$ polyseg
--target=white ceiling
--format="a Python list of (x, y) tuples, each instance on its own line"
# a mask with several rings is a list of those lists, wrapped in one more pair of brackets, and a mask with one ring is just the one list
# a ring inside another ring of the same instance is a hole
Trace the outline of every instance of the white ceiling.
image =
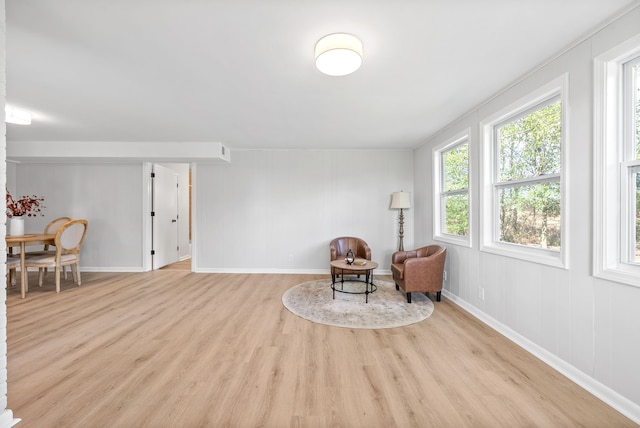
[[(6, 0), (7, 40), (7, 104), (32, 111), (34, 117), (32, 126), (7, 125), (7, 141), (220, 142), (231, 148), (408, 148), (419, 146), (429, 136), (632, 5), (639, 5), (635, 0), (363, 0)], [(328, 77), (314, 69), (314, 44), (319, 38), (332, 32), (348, 32), (360, 37), (364, 46), (363, 67), (350, 76)]]

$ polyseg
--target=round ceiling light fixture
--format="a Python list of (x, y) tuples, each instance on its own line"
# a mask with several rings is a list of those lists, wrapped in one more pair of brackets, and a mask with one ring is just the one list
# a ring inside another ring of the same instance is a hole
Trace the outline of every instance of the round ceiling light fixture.
[(315, 59), (318, 70), (325, 74), (332, 76), (343, 76), (352, 73), (358, 69), (362, 64), (363, 52), (362, 42), (356, 37), (350, 34), (342, 33), (333, 33), (322, 38), (316, 43), (315, 50)]

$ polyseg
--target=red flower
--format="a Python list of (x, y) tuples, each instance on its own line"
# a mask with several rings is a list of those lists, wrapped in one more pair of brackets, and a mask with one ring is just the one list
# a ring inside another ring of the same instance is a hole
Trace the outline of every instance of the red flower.
[(6, 213), (8, 218), (11, 218), (15, 216), (22, 216), (26, 215), (30, 217), (44, 214), (41, 214), (41, 209), (46, 207), (43, 204), (44, 198), (36, 196), (22, 196), (19, 200), (15, 200), (7, 189), (6, 196), (6, 204), (7, 208)]

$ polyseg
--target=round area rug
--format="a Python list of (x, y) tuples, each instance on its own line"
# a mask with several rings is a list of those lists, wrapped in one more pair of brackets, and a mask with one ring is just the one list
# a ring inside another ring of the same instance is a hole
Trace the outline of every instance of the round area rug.
[[(396, 290), (394, 283), (377, 280), (373, 280), (378, 289), (368, 296), (369, 302), (365, 303), (365, 294), (351, 294), (335, 291), (335, 301), (332, 297), (331, 279), (310, 281), (297, 285), (286, 291), (282, 298), (283, 305), (295, 315), (314, 322), (339, 327), (369, 329), (378, 329), (399, 327), (408, 325), (422, 321), (431, 315), (434, 309), (433, 302), (424, 293), (412, 293), (412, 304), (407, 303), (406, 294), (401, 290)], [(344, 281), (344, 289), (348, 291), (364, 291), (364, 283), (353, 281)], [(340, 283), (336, 282), (336, 289), (340, 290)]]

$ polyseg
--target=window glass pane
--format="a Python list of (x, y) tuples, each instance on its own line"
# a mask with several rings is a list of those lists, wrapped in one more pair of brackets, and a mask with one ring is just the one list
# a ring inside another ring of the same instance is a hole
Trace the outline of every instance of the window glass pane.
[(468, 189), (468, 144), (462, 144), (443, 154), (444, 178), (444, 191), (450, 191), (464, 189)]
[(510, 122), (497, 128), (497, 137), (499, 152), (498, 162), (499, 166), (498, 176), (500, 182), (535, 177), (546, 174), (560, 173), (561, 167), (561, 132), (562, 128), (561, 101), (558, 100), (538, 110)]
[(636, 263), (640, 263), (640, 171), (632, 175), (635, 181), (635, 238), (635, 257), (634, 259)]
[(560, 182), (550, 182), (531, 185), (508, 187), (499, 189), (500, 234), (499, 241), (559, 251), (561, 242), (560, 205)]
[(450, 195), (445, 197), (445, 222), (444, 233), (462, 236), (468, 236), (469, 227), (468, 226), (468, 217), (469, 207), (468, 194), (463, 194), (459, 195)]

